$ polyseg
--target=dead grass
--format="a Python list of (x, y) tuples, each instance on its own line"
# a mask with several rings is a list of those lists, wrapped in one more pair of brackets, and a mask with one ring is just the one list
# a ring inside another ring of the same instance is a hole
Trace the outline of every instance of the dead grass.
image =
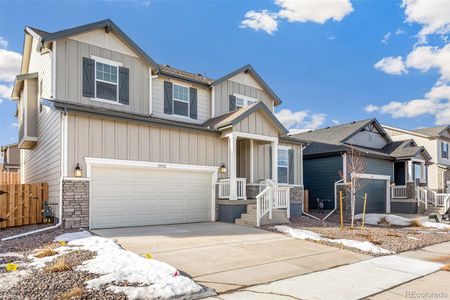
[(51, 272), (60, 272), (70, 270), (73, 268), (68, 264), (67, 264), (64, 258), (61, 258), (52, 264), (48, 265), (45, 269), (46, 271)]
[(423, 227), (423, 226), (420, 221), (419, 219), (412, 219), (411, 222), (410, 227)]
[(445, 271), (450, 272), (450, 264), (448, 264), (444, 266), (440, 269), (443, 271)]
[(38, 253), (34, 255), (37, 258), (41, 258), (55, 255), (58, 253), (53, 250), (54, 249), (48, 248), (44, 248), (40, 250), (39, 251)]
[(399, 238), (403, 236), (395, 232), (389, 232), (391, 233), (387, 233), (386, 236), (395, 237)]
[(380, 218), (378, 222), (378, 224), (383, 226), (390, 227), (391, 225), (389, 221), (388, 221), (386, 216), (384, 216)]
[(78, 287), (75, 287), (70, 290), (65, 292), (62, 294), (61, 295), (60, 299), (66, 300), (79, 297), (83, 294), (83, 289)]

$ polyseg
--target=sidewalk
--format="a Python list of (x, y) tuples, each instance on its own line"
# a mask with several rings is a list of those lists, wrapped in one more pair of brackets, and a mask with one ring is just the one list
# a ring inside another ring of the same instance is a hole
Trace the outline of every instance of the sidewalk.
[[(395, 287), (438, 271), (445, 264), (450, 263), (450, 242), (438, 244), (418, 250), (410, 251), (395, 255), (375, 258), (335, 268), (281, 280), (266, 284), (253, 286), (233, 293), (219, 295), (217, 299), (314, 299), (329, 300), (348, 299), (360, 299), (375, 295), (373, 299), (384, 299), (393, 298), (386, 294), (384, 298), (382, 292), (392, 289), (392, 293), (402, 293), (402, 289), (396, 291)], [(446, 275), (434, 275), (440, 278), (447, 278)], [(444, 286), (448, 281), (444, 281), (440, 284)], [(429, 292), (441, 292), (435, 290)], [(375, 298), (378, 293), (378, 298)]]

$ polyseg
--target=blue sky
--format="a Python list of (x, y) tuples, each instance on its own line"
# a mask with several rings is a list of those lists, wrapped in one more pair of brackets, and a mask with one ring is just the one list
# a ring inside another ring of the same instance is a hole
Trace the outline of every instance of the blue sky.
[[(398, 1), (367, 1), (333, 0), (333, 5), (326, 1), (303, 0), (295, 3), (290, 0), (262, 1), (29, 1), (0, 1), (0, 53), (22, 52), (24, 26), (28, 25), (50, 31), (55, 31), (107, 18), (111, 19), (151, 56), (158, 62), (216, 78), (250, 62), (285, 103), (277, 110), (286, 109), (278, 117), (291, 128), (315, 128), (367, 118), (376, 117), (383, 123), (410, 129), (450, 123), (450, 88), (447, 84), (450, 77), (450, 47), (446, 48), (450, 22), (450, 0), (412, 0)], [(7, 100), (4, 91), (11, 87), (12, 81), (1, 76), (2, 70), (8, 62), (0, 57), (0, 128), (0, 145), (17, 141), (17, 129), (14, 116), (15, 104)], [(428, 6), (424, 1), (434, 2)]]

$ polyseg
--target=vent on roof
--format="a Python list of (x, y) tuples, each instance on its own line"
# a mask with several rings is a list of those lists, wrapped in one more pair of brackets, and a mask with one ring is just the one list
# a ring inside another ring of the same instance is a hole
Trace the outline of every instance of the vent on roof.
[(356, 122), (357, 121), (353, 121), (352, 123), (351, 121), (351, 124), (355, 124)]
[(197, 76), (203, 77), (204, 76), (200, 73), (197, 73)]
[(324, 129), (330, 129), (330, 126), (329, 126)]
[(167, 64), (163, 65), (166, 67), (170, 67), (171, 66)]

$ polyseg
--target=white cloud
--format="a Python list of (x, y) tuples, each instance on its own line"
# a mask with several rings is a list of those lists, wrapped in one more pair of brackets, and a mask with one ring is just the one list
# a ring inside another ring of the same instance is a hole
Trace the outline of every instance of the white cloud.
[(335, 125), (339, 125), (341, 123), (336, 119), (332, 119), (332, 121)]
[(4, 49), (0, 49), (0, 81), (10, 82), (14, 82), (15, 77), (19, 72), (21, 64), (21, 56), (19, 53), (11, 51)]
[(2, 37), (0, 35), (0, 48), (4, 49), (7, 48), (8, 44), (7, 40), (6, 40)]
[(310, 0), (276, 0), (275, 3), (281, 7), (281, 9), (278, 14), (280, 17), (285, 18), (290, 22), (313, 22), (322, 24), (329, 20), (340, 21), (347, 15), (351, 13), (353, 9), (351, 2), (348, 0), (316, 0), (312, 1)]
[(13, 127), (18, 127), (18, 123), (16, 122), (15, 122), (10, 125)]
[(392, 34), (393, 33), (389, 32), (384, 35), (382, 40), (381, 41), (382, 43), (387, 44)]
[(246, 13), (243, 20), (240, 25), (241, 28), (250, 28), (257, 31), (262, 30), (272, 35), (278, 28), (278, 23), (280, 19), (285, 19), (291, 23), (302, 22), (313, 22), (323, 24), (329, 20), (340, 21), (346, 16), (352, 12), (353, 8), (350, 0), (275, 0), (275, 4), (279, 6), (280, 10), (277, 12), (271, 12), (267, 10), (256, 11), (251, 10)]
[(371, 105), (366, 106), (364, 110), (369, 113), (371, 113), (379, 110), (379, 107), (378, 107), (374, 105), (370, 104)]
[(389, 74), (400, 75), (407, 72), (405, 65), (401, 56), (396, 56), (398, 57), (386, 57), (375, 63), (374, 67), (377, 69)]
[(450, 81), (450, 43), (441, 48), (428, 46), (421, 46), (417, 47), (407, 56), (406, 60), (406, 64), (409, 68), (413, 68), (418, 69), (423, 72), (426, 72), (433, 68), (437, 69), (441, 75), (441, 81)]
[(262, 30), (272, 35), (278, 28), (278, 23), (276, 19), (276, 15), (267, 11), (268, 10), (263, 10), (259, 12), (251, 10), (245, 14), (245, 19), (241, 23), (240, 28), (250, 28), (256, 31)]
[(405, 33), (405, 32), (402, 28), (398, 28), (395, 32), (396, 35), (400, 35)]
[(286, 128), (291, 129), (301, 129), (299, 128), (315, 129), (319, 127), (324, 124), (326, 115), (324, 114), (310, 114), (308, 110), (294, 112), (289, 109), (283, 109), (279, 111), (281, 112), (275, 113), (276, 117), (280, 120)]
[(430, 34), (446, 34), (450, 32), (450, 0), (403, 0), (402, 7), (404, 9), (406, 17), (406, 22), (413, 23), (417, 23), (422, 25), (422, 29), (419, 33), (419, 37), (423, 40)]
[(10, 98), (12, 90), (12, 86), (8, 85), (0, 84), (0, 99)]

